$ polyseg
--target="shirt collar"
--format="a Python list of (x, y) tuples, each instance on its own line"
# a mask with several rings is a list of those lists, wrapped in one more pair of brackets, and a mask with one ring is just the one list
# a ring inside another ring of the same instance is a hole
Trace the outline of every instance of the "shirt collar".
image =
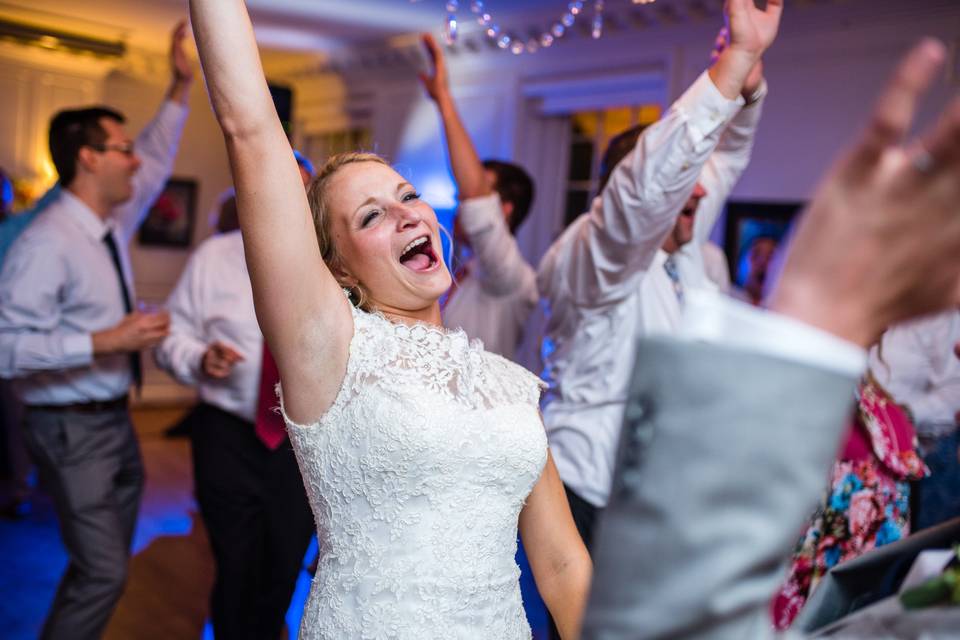
[(114, 225), (112, 220), (103, 221), (90, 207), (68, 190), (64, 189), (60, 195), (64, 205), (63, 209), (76, 224), (93, 239), (101, 242), (105, 236), (114, 230)]
[(663, 265), (666, 261), (670, 255), (665, 251), (661, 248), (658, 248), (656, 253), (652, 262), (652, 267), (659, 267)]

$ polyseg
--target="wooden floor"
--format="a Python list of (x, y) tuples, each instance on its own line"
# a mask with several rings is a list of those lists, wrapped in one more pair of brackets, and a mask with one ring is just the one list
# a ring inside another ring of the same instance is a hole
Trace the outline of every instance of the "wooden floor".
[(123, 640), (133, 638), (174, 638), (193, 639), (201, 637), (207, 615), (209, 595), (213, 579), (213, 563), (205, 530), (194, 501), (189, 441), (185, 438), (167, 439), (162, 436), (164, 429), (178, 420), (183, 411), (148, 410), (134, 412), (134, 421), (139, 435), (148, 479), (130, 567), (127, 587), (105, 633), (106, 640)]
[[(197, 639), (203, 636), (213, 569), (206, 533), (194, 503), (189, 443), (186, 439), (165, 439), (162, 431), (178, 420), (184, 410), (154, 410), (134, 411), (134, 420), (140, 439), (147, 477), (142, 509), (135, 537), (127, 587), (104, 636), (107, 640)], [(24, 519), (0, 522), (0, 548), (10, 561), (0, 576), (0, 635), (8, 640), (36, 638), (66, 561), (49, 498), (38, 492), (31, 513)]]

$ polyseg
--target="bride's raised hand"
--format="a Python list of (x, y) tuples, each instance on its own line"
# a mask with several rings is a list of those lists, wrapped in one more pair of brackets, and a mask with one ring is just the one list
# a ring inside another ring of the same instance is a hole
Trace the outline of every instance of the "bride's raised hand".
[(332, 403), (346, 367), (349, 342), (353, 332), (351, 311), (338, 283), (323, 261), (303, 182), (289, 142), (279, 120), (263, 72), (250, 18), (243, 0), (189, 0), (189, 7), (200, 60), (211, 103), (226, 143), (237, 199), (238, 216), (259, 325), (279, 368), (284, 387), (287, 413), (300, 423), (315, 419)]

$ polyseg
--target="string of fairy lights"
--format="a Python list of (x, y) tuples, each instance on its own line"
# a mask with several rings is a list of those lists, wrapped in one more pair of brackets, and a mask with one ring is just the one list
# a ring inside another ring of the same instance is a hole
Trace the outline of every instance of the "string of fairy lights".
[[(532, 35), (526, 39), (512, 35), (503, 30), (486, 7), (483, 0), (469, 0), (469, 10), (473, 18), (483, 29), (485, 36), (503, 50), (508, 50), (514, 54), (534, 53), (543, 48), (548, 48), (564, 36), (575, 23), (585, 15), (585, 2), (578, 0), (567, 2), (565, 9), (558, 19), (537, 35)], [(457, 0), (446, 0), (445, 5), (446, 14), (443, 26), (444, 39), (449, 46), (456, 43), (460, 27), (458, 16), (461, 10), (461, 2)], [(591, 35), (595, 40), (603, 36), (605, 0), (592, 0)], [(634, 4), (649, 4), (655, 0), (633, 0)]]

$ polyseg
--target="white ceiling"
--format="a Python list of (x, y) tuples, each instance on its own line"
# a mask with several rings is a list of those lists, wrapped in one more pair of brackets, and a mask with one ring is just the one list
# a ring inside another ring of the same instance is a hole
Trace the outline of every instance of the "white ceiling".
[[(439, 31), (443, 21), (445, 0), (247, 0), (261, 45), (268, 48), (321, 51), (345, 44), (365, 43), (402, 34), (426, 30)], [(133, 47), (155, 50), (164, 49), (170, 26), (187, 13), (185, 0), (0, 0), (0, 16), (84, 34), (124, 40)], [(486, 9), (506, 27), (513, 17), (543, 11), (560, 16), (566, 5), (566, 0), (485, 0)], [(470, 18), (470, 0), (460, 0), (460, 19)], [(607, 5), (629, 3), (629, 0), (608, 0)]]
[[(347, 46), (357, 47), (352, 51), (375, 50), (386, 42), (391, 49), (418, 49), (413, 38), (401, 37), (423, 31), (440, 32), (444, 21), (446, 0), (247, 0), (267, 70), (297, 70), (342, 57), (337, 50)], [(134, 48), (160, 52), (167, 48), (169, 30), (176, 21), (186, 16), (186, 0), (0, 0), (0, 19), (8, 19), (114, 41), (119, 40)], [(606, 0), (606, 31), (702, 23), (719, 24), (723, 0), (657, 0), (653, 5), (633, 4), (634, 0)], [(845, 8), (854, 19), (895, 20), (899, 14), (931, 7), (960, 16), (960, 0), (790, 0), (790, 26), (802, 24), (804, 14), (816, 23), (817, 8)], [(485, 8), (503, 29), (524, 38), (538, 33), (560, 18), (569, 0), (484, 0)], [(476, 42), (482, 38), (470, 11), (471, 0), (459, 0), (464, 48), (477, 51)], [(578, 21), (581, 36), (588, 32), (594, 0), (583, 0), (585, 18)]]

